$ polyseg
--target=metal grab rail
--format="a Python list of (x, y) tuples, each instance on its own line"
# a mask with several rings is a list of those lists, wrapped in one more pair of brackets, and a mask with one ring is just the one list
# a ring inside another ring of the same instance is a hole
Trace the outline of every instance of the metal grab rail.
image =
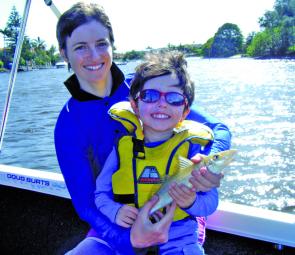
[(61, 15), (61, 14), (60, 12), (54, 4), (52, 0), (44, 0), (45, 4), (50, 7), (53, 12), (56, 16), (58, 19)]
[(16, 78), (17, 71), (23, 43), (25, 30), (28, 16), (31, 3), (31, 0), (27, 0), (26, 3), (22, 20), (21, 28), (19, 33), (16, 47), (14, 55), (12, 68), (10, 74), (9, 82), (8, 87), (6, 99), (3, 112), (1, 125), (0, 132), (0, 150), (1, 152), (4, 135), (6, 125), (9, 111), (12, 94)]
[[(17, 43), (14, 55), (12, 68), (10, 74), (9, 82), (8, 87), (6, 99), (2, 116), (2, 118), (0, 130), (0, 152), (1, 152), (7, 120), (10, 107), (11, 98), (12, 98), (13, 89), (15, 84), (16, 76), (19, 64), (19, 61), (21, 53), (24, 37), (27, 21), (31, 4), (31, 0), (26, 0), (26, 4), (24, 10), (21, 27), (18, 37)], [(57, 17), (58, 19), (61, 15), (61, 14), (57, 8), (53, 3), (52, 0), (44, 0), (45, 4), (51, 8), (51, 9)]]

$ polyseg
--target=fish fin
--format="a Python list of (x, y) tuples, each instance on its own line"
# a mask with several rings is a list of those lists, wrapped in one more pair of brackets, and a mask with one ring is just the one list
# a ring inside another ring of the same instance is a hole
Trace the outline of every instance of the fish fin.
[(179, 161), (179, 167), (180, 171), (182, 169), (184, 169), (193, 165), (195, 164), (190, 160), (184, 157), (180, 156), (178, 157)]

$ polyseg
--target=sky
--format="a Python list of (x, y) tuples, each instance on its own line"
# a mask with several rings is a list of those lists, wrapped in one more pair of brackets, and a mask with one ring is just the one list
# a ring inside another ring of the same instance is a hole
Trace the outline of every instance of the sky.
[[(93, 0), (88, 2), (97, 2), (103, 6), (111, 21), (113, 28), (115, 39), (115, 46), (118, 52), (123, 52), (133, 50), (143, 50), (149, 47), (155, 48), (166, 47), (169, 43), (174, 45), (198, 43), (204, 43), (217, 32), (218, 28), (225, 23), (233, 23), (239, 26), (244, 37), (246, 37), (251, 32), (256, 32), (260, 31), (258, 20), (268, 10), (273, 10), (275, 0), (168, 0)], [(55, 35), (55, 30), (57, 19), (51, 9), (45, 5), (43, 0), (31, 0), (31, 6), (27, 24), (26, 33), (31, 39), (36, 39), (38, 36), (45, 41), (48, 48), (52, 45), (58, 46)], [(13, 5), (15, 5), (20, 15), (23, 16), (25, 0), (0, 0), (0, 29), (4, 29)], [(77, 1), (75, 0), (53, 0), (53, 2), (60, 12), (64, 11)], [(3, 37), (0, 33), (0, 48), (3, 47)]]

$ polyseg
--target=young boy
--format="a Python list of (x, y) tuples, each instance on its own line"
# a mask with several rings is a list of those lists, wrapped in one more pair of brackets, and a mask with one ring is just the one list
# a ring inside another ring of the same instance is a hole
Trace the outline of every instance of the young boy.
[[(117, 146), (109, 156), (96, 182), (95, 202), (98, 209), (113, 222), (125, 228), (131, 227), (137, 216), (138, 210), (159, 188), (163, 179), (167, 176), (175, 174), (179, 169), (178, 156), (189, 158), (197, 153), (208, 154), (212, 138), (210, 130), (206, 127), (196, 122), (184, 120), (194, 99), (194, 85), (187, 72), (187, 64), (182, 54), (177, 52), (166, 52), (164, 53), (151, 55), (141, 64), (137, 67), (135, 75), (131, 83), (130, 94), (130, 104), (134, 113), (125, 108), (127, 104), (114, 105), (110, 111), (111, 116), (122, 123), (129, 132), (119, 140)], [(206, 192), (198, 192), (194, 189), (174, 183), (168, 192), (178, 206), (175, 212), (174, 220), (170, 229), (168, 242), (158, 246), (159, 254), (163, 255), (174, 254), (204, 254), (204, 250), (198, 243), (198, 225), (194, 217), (208, 216), (216, 210), (218, 203), (218, 194), (216, 188)], [(161, 212), (156, 212), (154, 218), (161, 217)]]

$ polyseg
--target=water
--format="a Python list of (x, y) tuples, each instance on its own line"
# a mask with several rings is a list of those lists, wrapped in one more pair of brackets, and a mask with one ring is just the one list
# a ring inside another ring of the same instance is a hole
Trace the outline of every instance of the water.
[[(294, 99), (295, 95), (295, 61), (277, 60), (229, 59), (206, 60), (195, 58), (188, 58), (189, 70), (196, 85), (196, 98), (195, 102), (220, 119), (230, 127), (233, 137), (232, 147), (240, 150), (237, 159), (227, 171), (221, 185), (220, 192), (221, 199), (233, 202), (292, 213), (295, 213), (295, 161), (294, 157), (295, 123)], [(69, 75), (66, 69), (48, 69), (37, 71), (18, 73), (10, 110), (3, 147), (0, 157), (0, 163), (36, 169), (43, 169), (57, 172), (59, 169), (54, 150), (53, 133), (55, 123), (60, 110), (70, 95), (62, 84)], [(0, 110), (3, 108), (9, 76), (8, 74), (0, 74)], [(124, 72), (132, 71), (136, 63), (132, 62), (128, 64), (120, 66)]]
[(196, 103), (202, 106), (209, 112), (220, 119), (229, 126), (233, 136), (233, 142), (232, 147), (239, 150), (239, 154), (236, 160), (226, 173), (225, 179), (221, 187), (221, 198), (230, 201), (254, 206), (295, 213), (295, 160), (294, 156), (295, 128), (295, 61), (273, 60), (231, 59), (221, 60), (191, 60), (190, 65), (190, 71), (196, 83)]

